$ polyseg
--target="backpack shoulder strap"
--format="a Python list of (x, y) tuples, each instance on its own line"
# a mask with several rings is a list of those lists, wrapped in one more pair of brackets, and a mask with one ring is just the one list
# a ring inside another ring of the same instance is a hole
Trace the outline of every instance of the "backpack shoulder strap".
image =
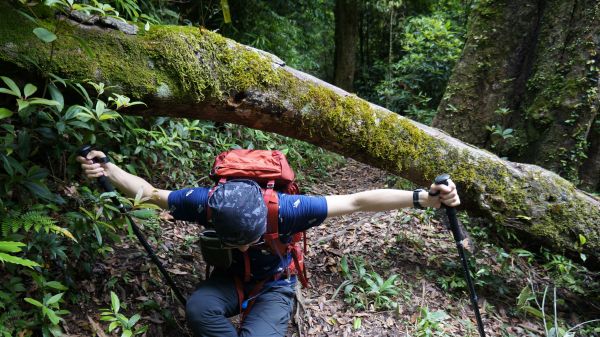
[(274, 181), (270, 181), (267, 185), (267, 187), (263, 194), (265, 202), (268, 211), (267, 216), (267, 228), (264, 237), (265, 243), (274, 251), (281, 255), (285, 254), (287, 251), (288, 244), (282, 243), (279, 239), (279, 227), (278, 223), (279, 211), (279, 199), (277, 194), (274, 190)]

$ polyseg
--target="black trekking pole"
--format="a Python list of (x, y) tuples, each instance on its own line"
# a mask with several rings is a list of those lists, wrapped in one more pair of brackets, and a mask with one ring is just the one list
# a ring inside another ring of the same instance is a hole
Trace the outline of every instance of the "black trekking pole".
[[(469, 289), (471, 302), (476, 318), (479, 333), (481, 337), (485, 337), (485, 333), (484, 328), (478, 306), (478, 300), (468, 267), (463, 245), (463, 241), (465, 238), (459, 227), (456, 208), (448, 207), (442, 204), (446, 211), (450, 226), (458, 251), (462, 264), (466, 281)], [(448, 185), (448, 181), (451, 177), (447, 174), (443, 174), (435, 178), (435, 184), (437, 185), (441, 184)]]
[[(120, 202), (116, 196), (112, 196), (111, 199), (114, 204), (119, 210), (122, 215), (126, 216), (130, 223), (134, 233), (147, 252), (151, 259), (158, 268), (161, 273), (168, 284), (174, 292), (177, 298), (184, 307), (186, 306), (186, 300), (175, 283), (166, 270), (148, 243), (141, 231), (125, 208), (125, 206)], [(104, 191), (109, 192), (116, 191), (106, 176), (101, 176), (96, 179), (98, 183)], [(89, 145), (85, 145), (78, 151), (81, 156), (85, 158), (93, 148)], [(109, 158), (105, 157), (103, 158), (95, 158), (92, 160), (96, 163), (107, 163)]]

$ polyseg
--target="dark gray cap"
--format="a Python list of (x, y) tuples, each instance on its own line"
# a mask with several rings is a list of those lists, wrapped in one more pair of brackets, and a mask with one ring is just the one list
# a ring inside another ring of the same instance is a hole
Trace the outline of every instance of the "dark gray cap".
[(244, 245), (257, 240), (265, 233), (267, 220), (267, 208), (264, 201), (260, 186), (255, 182), (251, 180), (236, 179), (217, 186), (208, 201), (208, 205), (211, 209), (213, 222), (215, 226), (215, 230), (220, 239), (226, 244), (235, 245)]

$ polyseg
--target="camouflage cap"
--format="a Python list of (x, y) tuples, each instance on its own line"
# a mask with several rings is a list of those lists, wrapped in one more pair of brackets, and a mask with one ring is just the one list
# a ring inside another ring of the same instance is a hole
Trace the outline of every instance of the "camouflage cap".
[(208, 201), (208, 205), (211, 209), (213, 222), (215, 226), (215, 230), (220, 239), (225, 243), (231, 245), (245, 245), (257, 240), (266, 232), (267, 212), (267, 208), (264, 201), (260, 186), (252, 180), (236, 179), (217, 186)]

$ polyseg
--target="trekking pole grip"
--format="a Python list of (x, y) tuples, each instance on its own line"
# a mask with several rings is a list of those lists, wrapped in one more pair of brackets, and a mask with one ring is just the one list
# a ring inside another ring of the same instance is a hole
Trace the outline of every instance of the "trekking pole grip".
[[(116, 191), (112, 185), (107, 177), (103, 175), (97, 178), (97, 182), (102, 188), (106, 192), (111, 192)], [(87, 159), (87, 155), (94, 149), (91, 145), (84, 145), (78, 150), (78, 154), (83, 157)], [(95, 163), (105, 163), (110, 162), (106, 156), (102, 158), (94, 158), (91, 160)]]

